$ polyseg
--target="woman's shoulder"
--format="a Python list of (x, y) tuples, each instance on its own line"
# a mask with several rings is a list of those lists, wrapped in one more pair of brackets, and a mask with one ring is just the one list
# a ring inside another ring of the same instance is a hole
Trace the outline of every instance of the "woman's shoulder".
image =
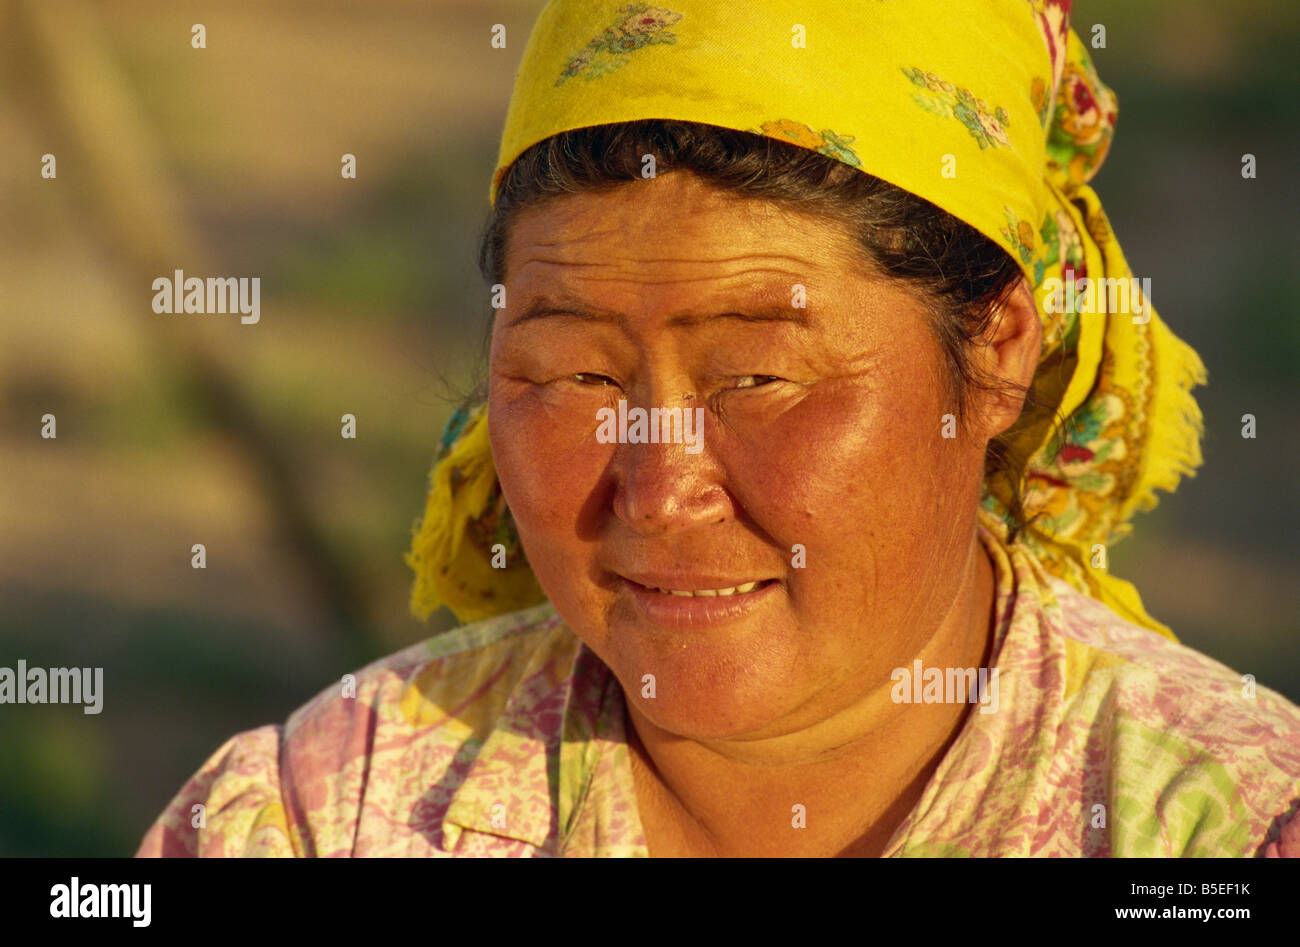
[(514, 679), (511, 670), (520, 670), (535, 662), (554, 659), (556, 650), (573, 651), (575, 640), (549, 603), (454, 628), (381, 658), (330, 685), (292, 714), (285, 727), (286, 738), (328, 725), (342, 717), (365, 716), (397, 707), (404, 717), (419, 716), (422, 701), (454, 706), (473, 694), (496, 689)]
[(899, 855), (968, 854), (1000, 856), (1130, 857), (1245, 856), (1284, 850), (1277, 842), (1300, 791), (1300, 707), (1207, 656), (1125, 619), (1105, 604), (1052, 577), (1049, 596), (1036, 584), (1016, 597), (992, 665), (993, 713), (972, 713), (899, 843)]
[(1127, 620), (1101, 602), (1078, 591), (1060, 579), (1051, 580), (1060, 608), (1059, 626), (1064, 639), (1067, 666), (1066, 697), (1076, 694), (1086, 685), (1111, 689), (1113, 698), (1141, 696), (1164, 707), (1174, 722), (1186, 727), (1201, 725), (1213, 730), (1217, 722), (1235, 725), (1241, 718), (1226, 721), (1215, 716), (1228, 707), (1294, 735), (1300, 735), (1300, 707), (1257, 681), (1255, 674), (1238, 671), (1201, 652)]
[(1128, 621), (1103, 604), (1055, 578), (1053, 588), (1060, 606), (1059, 627), (1062, 639), (1060, 734), (1074, 733), (1087, 742), (1085, 756), (1106, 760), (1120, 805), (1165, 822), (1162, 834), (1169, 835), (1173, 827), (1169, 822), (1185, 802), (1189, 850), (1194, 851), (1195, 820), (1211, 809), (1227, 817), (1220, 829), (1234, 824), (1258, 847), (1261, 833), (1270, 841), (1277, 837), (1282, 817), (1300, 796), (1300, 708), (1281, 694), (1259, 683), (1253, 673), (1242, 673), (1194, 649)]
[[(184, 856), (405, 854), (398, 847), (435, 835), (476, 752), (465, 752), (468, 744), (479, 750), (507, 713), (558, 721), (559, 714), (545, 715), (557, 701), (562, 711), (579, 642), (547, 602), (540, 606), (456, 628), (386, 656), (332, 684), (293, 713), (284, 725), (267, 725), (232, 737), (203, 764), (150, 829), (138, 855)], [(426, 820), (424, 836), (411, 821), (421, 812)]]

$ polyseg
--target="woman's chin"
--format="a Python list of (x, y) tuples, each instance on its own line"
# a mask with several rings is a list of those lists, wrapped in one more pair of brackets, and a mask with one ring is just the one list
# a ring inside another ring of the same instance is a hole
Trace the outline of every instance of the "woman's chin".
[(637, 697), (635, 702), (640, 713), (660, 730), (686, 740), (707, 741), (736, 739), (767, 731), (771, 724), (774, 709), (770, 702), (723, 690), (712, 689), (678, 696), (672, 699), (657, 698), (650, 700)]
[(723, 739), (767, 730), (771, 723), (801, 701), (794, 664), (769, 648), (757, 647), (752, 635), (746, 641), (743, 629), (733, 629), (731, 633), (712, 640), (681, 644), (663, 650), (661, 641), (648, 642), (649, 647), (627, 649), (628, 639), (621, 641), (614, 669), (629, 701), (658, 728), (691, 739)]

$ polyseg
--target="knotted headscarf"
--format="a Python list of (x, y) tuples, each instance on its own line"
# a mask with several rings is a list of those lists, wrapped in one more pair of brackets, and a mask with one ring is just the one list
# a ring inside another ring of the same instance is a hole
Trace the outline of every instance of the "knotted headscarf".
[[(1200, 464), (1201, 413), (1189, 390), (1207, 379), (1200, 357), (1165, 326), (1130, 271), (1090, 181), (1107, 155), (1117, 118), (1116, 96), (1100, 81), (1086, 48), (1068, 23), (1070, 0), (973, 0), (956, 11), (950, 0), (769, 0), (739, 5), (706, 0), (669, 0), (665, 6), (609, 0), (552, 0), (540, 14), (517, 75), (489, 197), (492, 202), (510, 164), (528, 147), (560, 132), (591, 125), (647, 119), (677, 119), (751, 132), (814, 150), (916, 194), (971, 225), (1012, 255), (1033, 287), (1043, 326), (1042, 350), (1034, 384), (1036, 398), (1057, 408), (1056, 417), (1021, 432), (1015, 447), (1030, 456), (1022, 498), (1031, 525), (1019, 538), (1042, 567), (1129, 619), (1173, 638), (1170, 630), (1146, 614), (1135, 588), (1106, 571), (1106, 548), (1129, 532), (1132, 515), (1155, 505), (1157, 489), (1171, 491)], [(421, 617), (444, 603), (463, 620), (476, 620), (538, 603), (545, 597), (523, 557), (492, 466), (484, 405), (453, 415), (433, 471), (427, 506), (406, 560), (417, 573), (410, 606)], [(987, 484), (979, 517), (1004, 541), (1008, 535), (1009, 488)]]

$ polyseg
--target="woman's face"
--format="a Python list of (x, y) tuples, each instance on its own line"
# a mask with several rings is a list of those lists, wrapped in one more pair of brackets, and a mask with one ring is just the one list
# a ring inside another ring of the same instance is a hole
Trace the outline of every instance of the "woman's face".
[[(948, 609), (972, 554), (973, 524), (988, 433), (944, 438), (944, 415), (955, 410), (945, 394), (942, 357), (918, 297), (867, 271), (846, 231), (815, 218), (724, 195), (690, 174), (671, 173), (609, 192), (562, 197), (529, 210), (514, 222), (506, 252), (507, 306), (497, 314), (491, 346), (489, 424), (495, 466), (530, 563), (558, 613), (616, 674), (630, 699), (657, 727), (690, 739), (760, 738), (793, 731), (838, 712), (911, 661)], [(621, 398), (629, 409), (678, 408), (704, 420), (695, 443), (611, 443)]]

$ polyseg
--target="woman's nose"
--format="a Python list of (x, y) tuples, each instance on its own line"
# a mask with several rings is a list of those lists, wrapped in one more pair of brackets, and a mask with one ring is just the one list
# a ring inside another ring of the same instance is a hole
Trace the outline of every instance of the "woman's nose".
[[(646, 413), (645, 437), (637, 437), (635, 409), (629, 406), (631, 438), (619, 438), (613, 465), (616, 477), (613, 500), (614, 514), (642, 534), (658, 535), (725, 520), (730, 512), (730, 501), (718, 475), (718, 466), (708, 444), (703, 426), (705, 410), (684, 405), (679, 412)], [(649, 426), (656, 417), (664, 422), (656, 433)], [(682, 425), (676, 426), (677, 417), (682, 417)]]

